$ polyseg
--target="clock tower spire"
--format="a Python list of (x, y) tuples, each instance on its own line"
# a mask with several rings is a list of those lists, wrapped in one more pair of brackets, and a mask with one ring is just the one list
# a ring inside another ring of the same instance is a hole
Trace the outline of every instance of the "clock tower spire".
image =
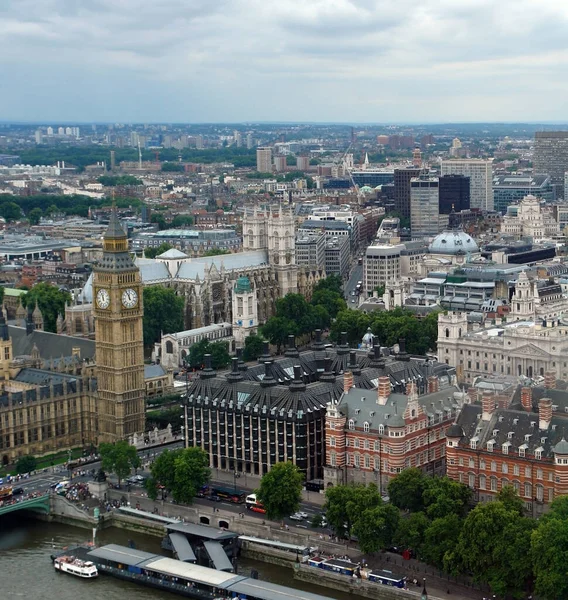
[(111, 442), (145, 431), (145, 393), (142, 319), (143, 315), (141, 276), (128, 251), (128, 239), (118, 219), (114, 204), (108, 228), (103, 239), (103, 257), (94, 268), (93, 283), (98, 403), (98, 442)]

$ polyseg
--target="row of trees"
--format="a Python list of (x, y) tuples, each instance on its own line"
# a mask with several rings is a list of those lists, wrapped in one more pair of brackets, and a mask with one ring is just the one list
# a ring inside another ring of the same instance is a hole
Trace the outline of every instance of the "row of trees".
[(228, 342), (211, 342), (205, 338), (191, 346), (187, 362), (191, 367), (200, 368), (203, 366), (205, 354), (211, 354), (212, 368), (217, 369), (225, 368), (230, 363), (231, 357), (229, 353), (229, 346)]
[(446, 477), (438, 478), (427, 477), (418, 469), (412, 468), (404, 471), (390, 482), (388, 490), (392, 505), (409, 512), (400, 521), (393, 539), (393, 544), (406, 548), (412, 548), (423, 561), (455, 575), (470, 574), (477, 583), (489, 584), (493, 594), (520, 599), (533, 590), (539, 597), (552, 600), (568, 596), (568, 582), (565, 565), (568, 560), (568, 496), (559, 497), (551, 503), (550, 511), (537, 521), (524, 515), (524, 503), (513, 487), (504, 487), (493, 502), (481, 503), (469, 510), (472, 492), (469, 488)]
[(299, 336), (312, 334), (315, 329), (326, 329), (339, 312), (346, 310), (347, 306), (342, 293), (342, 282), (338, 276), (331, 275), (317, 284), (314, 289), (310, 303), (301, 294), (288, 294), (284, 297), (277, 300), (276, 305), (276, 315), (267, 320), (261, 329), (262, 335), (271, 343), (277, 346), (278, 354), (287, 340), (289, 335)]
[(339, 311), (330, 329), (330, 339), (337, 342), (340, 337), (341, 332), (347, 332), (348, 341), (351, 345), (359, 343), (369, 327), (384, 346), (392, 346), (398, 342), (400, 338), (405, 338), (407, 351), (413, 354), (423, 354), (436, 347), (438, 313), (434, 312), (423, 318), (418, 318), (410, 311), (400, 308), (389, 311), (377, 311), (370, 313), (348, 309)]

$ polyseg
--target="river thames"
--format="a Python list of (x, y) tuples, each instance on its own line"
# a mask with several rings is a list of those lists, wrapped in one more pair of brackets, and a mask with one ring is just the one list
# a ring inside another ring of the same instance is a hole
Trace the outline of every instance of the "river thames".
[[(12, 516), (0, 519), (0, 596), (9, 600), (18, 598), (70, 600), (123, 600), (134, 597), (138, 600), (163, 599), (172, 600), (175, 596), (170, 593), (148, 588), (111, 577), (102, 576), (91, 582), (56, 573), (51, 562), (50, 555), (70, 545), (90, 541), (92, 534), (87, 530)], [(239, 559), (239, 573), (249, 577), (251, 569), (257, 570), (261, 579), (327, 596), (339, 600), (353, 600), (349, 594), (296, 581), (292, 576), (292, 570), (251, 560)], [(126, 546), (131, 539), (138, 549), (161, 554), (166, 554), (160, 547), (160, 538), (142, 535), (120, 529), (108, 529), (98, 533), (97, 544), (117, 543)]]

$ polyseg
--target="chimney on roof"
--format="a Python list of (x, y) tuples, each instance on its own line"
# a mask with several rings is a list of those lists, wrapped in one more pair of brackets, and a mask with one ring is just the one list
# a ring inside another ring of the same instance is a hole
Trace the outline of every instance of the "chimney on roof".
[(354, 382), (353, 373), (350, 371), (345, 371), (344, 374), (344, 393), (348, 393), (351, 388), (354, 387)]
[(495, 397), (491, 391), (487, 390), (483, 392), (482, 401), (482, 421), (489, 421), (496, 407)]
[(545, 374), (544, 381), (544, 385), (546, 389), (555, 389), (556, 387), (556, 372), (552, 371), (547, 371)]
[(471, 403), (475, 403), (478, 399), (478, 391), (476, 387), (472, 386), (468, 389), (467, 394), (469, 398), (470, 402)]
[(285, 352), (285, 356), (291, 358), (295, 358), (299, 357), (299, 353), (296, 347), (295, 342), (295, 336), (290, 334), (289, 336), (288, 334), (288, 346)]
[(532, 412), (532, 388), (528, 387), (523, 387), (521, 390), (521, 404), (524, 410), (528, 412)]
[(439, 391), (439, 380), (437, 376), (433, 375), (432, 375), (428, 377), (428, 394), (435, 393)]
[(539, 402), (538, 408), (539, 418), (539, 429), (544, 431), (548, 429), (550, 425), (552, 417), (552, 402), (550, 398), (542, 398)]
[(386, 405), (388, 401), (389, 397), (391, 393), (391, 386), (390, 377), (385, 375), (386, 376), (380, 376), (378, 380), (378, 387), (377, 404), (382, 405)]

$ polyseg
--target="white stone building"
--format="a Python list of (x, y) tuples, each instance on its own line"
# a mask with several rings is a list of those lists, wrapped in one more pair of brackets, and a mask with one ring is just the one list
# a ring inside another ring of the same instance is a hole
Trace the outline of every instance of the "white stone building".
[(518, 238), (525, 237), (529, 237), (536, 241), (556, 236), (559, 232), (559, 225), (553, 214), (552, 207), (546, 207), (542, 205), (540, 200), (532, 195), (528, 195), (517, 205), (510, 205), (507, 210), (507, 214), (503, 218), (501, 226), (501, 232), (505, 234), (512, 235)]

